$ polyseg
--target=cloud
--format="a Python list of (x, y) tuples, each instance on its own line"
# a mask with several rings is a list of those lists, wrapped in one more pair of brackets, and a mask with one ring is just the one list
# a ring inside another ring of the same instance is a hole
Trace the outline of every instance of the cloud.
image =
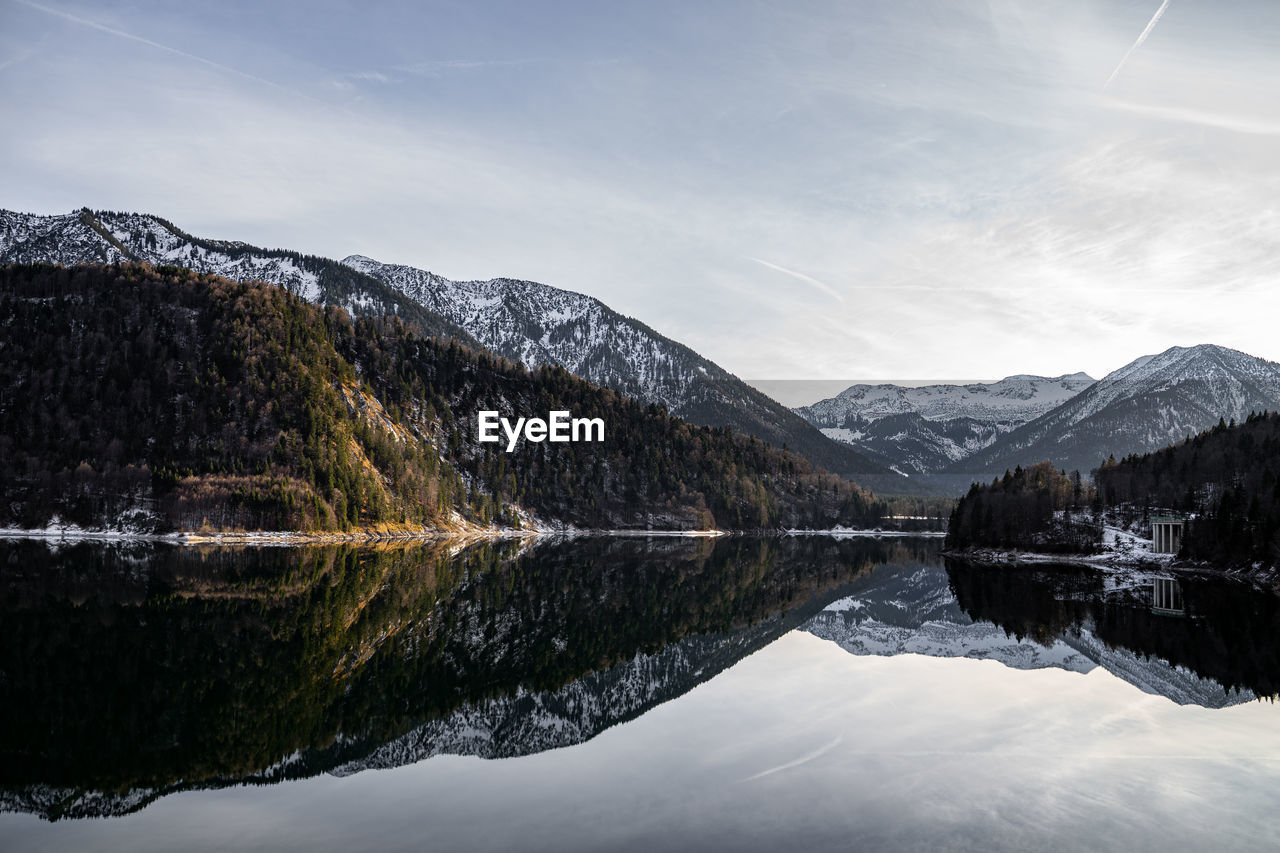
[(444, 60), (429, 60), (393, 66), (397, 71), (418, 76), (441, 77), (449, 74), (498, 68), (516, 67), (534, 64), (537, 60), (525, 59), (495, 60), (475, 60), (448, 59)]
[(1189, 124), (1251, 135), (1280, 136), (1280, 121), (1211, 112), (1190, 108), (1142, 104), (1114, 99), (1108, 99), (1103, 102), (1108, 108), (1155, 119)]
[(391, 82), (391, 78), (384, 74), (374, 71), (362, 71), (347, 74), (346, 77), (356, 80), (361, 80), (386, 84)]

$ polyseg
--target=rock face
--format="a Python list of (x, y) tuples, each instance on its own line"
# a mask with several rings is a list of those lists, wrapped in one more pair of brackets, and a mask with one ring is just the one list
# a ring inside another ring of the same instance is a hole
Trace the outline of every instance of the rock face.
[(1110, 374), (1060, 406), (1006, 434), (979, 453), (955, 463), (947, 470), (988, 476), (1047, 459), (1060, 468), (1088, 472), (1112, 455), (1119, 459), (1130, 454), (1156, 450), (1216, 425), (1220, 419), (1243, 421), (1251, 412), (1280, 409), (1280, 365), (1220, 346), (1202, 345), (1189, 348), (1173, 347), (1158, 355), (1144, 356)]
[(685, 346), (587, 296), (528, 281), (502, 279), (480, 282), (455, 282), (415, 268), (382, 264), (358, 255), (343, 262), (287, 251), (194, 237), (158, 216), (83, 210), (62, 216), (41, 216), (0, 210), (0, 263), (106, 263), (127, 260), (182, 267), (239, 280), (261, 280), (282, 286), (312, 302), (339, 305), (353, 314), (396, 314), (418, 324), (428, 335), (453, 337), (531, 366), (553, 364), (640, 401), (664, 406), (673, 414), (700, 425), (726, 426), (796, 452), (825, 469), (877, 485), (904, 480), (848, 445), (830, 439), (793, 412)]

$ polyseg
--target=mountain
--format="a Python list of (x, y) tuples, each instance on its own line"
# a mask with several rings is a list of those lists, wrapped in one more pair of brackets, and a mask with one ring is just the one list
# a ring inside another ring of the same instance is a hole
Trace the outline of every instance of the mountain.
[(382, 263), (354, 254), (342, 262), (377, 279), (469, 331), (482, 345), (507, 358), (529, 365), (556, 364), (588, 380), (643, 401), (661, 404), (674, 414), (697, 424), (729, 427), (799, 453), (821, 467), (846, 476), (879, 475), (876, 485), (898, 479), (854, 450), (825, 437), (790, 410), (682, 344), (666, 338), (635, 319), (620, 314), (594, 298), (529, 281), (502, 278), (485, 281), (453, 281), (414, 267)]
[(826, 427), (844, 426), (853, 421), (871, 421), (891, 415), (914, 412), (929, 420), (942, 421), (964, 417), (986, 422), (1019, 424), (1035, 418), (1073, 397), (1095, 381), (1083, 372), (1051, 378), (1027, 375), (1010, 376), (995, 383), (945, 384), (911, 387), (890, 384), (870, 385), (853, 385), (835, 397), (798, 409), (798, 413), (816, 425)]
[(937, 472), (984, 449), (1005, 433), (1071, 399), (1094, 382), (1087, 374), (1079, 373), (1050, 378), (1025, 375), (1011, 376), (994, 383), (946, 384), (912, 387), (889, 384), (852, 386), (834, 397), (794, 410), (830, 438), (851, 445), (886, 467), (916, 477)]
[(1087, 473), (1113, 454), (1116, 458), (1158, 449), (1218, 424), (1221, 419), (1243, 421), (1251, 412), (1280, 409), (1280, 365), (1220, 346), (1202, 345), (1188, 348), (1173, 347), (1157, 355), (1144, 356), (1110, 374), (1056, 408), (1003, 435), (984, 450), (949, 466), (948, 471), (987, 478), (1018, 466), (1049, 459), (1056, 467)]
[[(155, 533), (180, 529), (415, 532), (491, 526), (566, 525), (595, 528), (752, 529), (874, 524), (886, 511), (865, 492), (793, 454), (723, 428), (698, 427), (551, 366), (530, 371), (485, 352), (421, 335), (396, 317), (352, 320), (342, 308), (318, 308), (280, 287), (139, 264), (75, 267), (16, 265), (0, 267), (0, 327), (23, 330), (0, 339), (0, 525), (35, 529), (55, 522)], [(603, 422), (603, 435), (593, 440), (514, 443), (512, 451), (478, 440), (478, 411), (544, 418), (554, 409)]]
[(931, 474), (986, 447), (1000, 435), (1006, 424), (963, 417), (935, 421), (926, 419), (917, 412), (905, 412), (863, 422), (855, 428), (827, 427), (820, 430), (828, 437), (851, 444), (869, 457), (902, 474), (914, 477)]
[(209, 240), (194, 237), (158, 216), (101, 211), (95, 212), (85, 209), (67, 215), (43, 216), (0, 210), (0, 263), (53, 263), (67, 265), (140, 261), (157, 266), (175, 266), (240, 281), (263, 281), (282, 287), (311, 302), (341, 306), (352, 314), (395, 315), (418, 326), (426, 335), (456, 338), (473, 346), (476, 342), (466, 331), (378, 281), (333, 260), (280, 249), (263, 249), (240, 242)]
[(432, 336), (452, 337), (530, 366), (558, 365), (583, 378), (648, 403), (662, 404), (673, 414), (699, 425), (728, 427), (798, 453), (823, 468), (846, 477), (867, 478), (871, 485), (895, 485), (903, 479), (846, 445), (828, 439), (794, 413), (690, 349), (586, 296), (531, 282), (503, 279), (484, 282), (453, 282), (413, 268), (381, 264), (357, 255), (342, 262), (288, 251), (195, 237), (156, 215), (83, 210), (62, 216), (41, 216), (0, 210), (0, 263), (60, 263), (65, 265), (135, 261), (182, 267), (239, 281), (259, 280), (284, 287), (308, 301), (339, 306), (357, 316), (395, 314)]

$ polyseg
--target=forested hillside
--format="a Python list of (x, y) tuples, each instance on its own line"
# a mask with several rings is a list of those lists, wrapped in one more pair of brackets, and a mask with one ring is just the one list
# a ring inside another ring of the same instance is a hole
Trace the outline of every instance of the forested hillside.
[(1092, 552), (1101, 544), (1102, 529), (1088, 513), (1094, 493), (1076, 471), (1069, 475), (1045, 461), (1026, 469), (1018, 468), (987, 485), (975, 483), (953, 510), (946, 541), (947, 548), (1015, 548), (1060, 553)]
[(1100, 497), (1109, 506), (1120, 505), (1181, 512), (1192, 517), (1183, 540), (1182, 556), (1226, 564), (1259, 563), (1280, 565), (1280, 413), (1250, 414), (1243, 423), (1222, 423), (1175, 446), (1151, 454), (1129, 456), (1119, 463), (1109, 462), (1094, 473)]
[[(342, 308), (319, 308), (277, 286), (232, 281), (179, 268), (120, 265), (73, 267), (13, 265), (0, 271), (0, 483), (3, 487), (0, 524), (33, 528), (53, 521), (144, 530), (247, 529), (330, 531), (376, 528), (395, 530), (541, 522), (593, 527), (726, 528), (745, 529), (870, 523), (883, 515), (883, 506), (849, 482), (813, 468), (805, 459), (727, 430), (694, 426), (554, 368), (532, 370), (454, 343), (427, 339), (397, 318), (353, 320)], [(521, 444), (514, 453), (476, 441), (476, 413), (483, 408), (532, 417), (558, 408), (605, 420), (603, 443)]]
[(356, 317), (398, 316), (428, 335), (455, 339), (532, 367), (558, 365), (591, 382), (645, 402), (657, 403), (684, 420), (707, 426), (727, 427), (794, 451), (824, 469), (903, 492), (918, 492), (914, 483), (873, 462), (850, 447), (830, 440), (794, 413), (685, 346), (587, 296), (537, 283), (503, 278), (485, 282), (448, 280), (421, 270), (351, 256), (344, 262), (282, 249), (267, 249), (236, 241), (204, 239), (185, 232), (166, 219), (146, 214), (85, 209), (63, 216), (41, 216), (0, 209), (0, 263), (55, 263), (68, 265), (132, 261), (181, 267), (238, 281), (275, 283), (313, 303), (339, 306)]

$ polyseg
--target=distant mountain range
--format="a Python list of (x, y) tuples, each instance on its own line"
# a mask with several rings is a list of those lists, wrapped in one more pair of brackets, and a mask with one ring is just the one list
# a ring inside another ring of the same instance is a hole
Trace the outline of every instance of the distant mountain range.
[(1088, 473), (1108, 458), (1157, 450), (1227, 420), (1243, 420), (1250, 412), (1280, 409), (1280, 365), (1223, 347), (1209, 344), (1187, 348), (1173, 347), (1160, 354), (1141, 357), (1094, 383), (1084, 372), (1057, 377), (1012, 376), (997, 383), (916, 387), (855, 385), (836, 397), (795, 410), (830, 437), (850, 444), (880, 463), (927, 482), (940, 491), (960, 492), (974, 479), (982, 479), (1047, 459), (1060, 468)]
[(811, 422), (824, 427), (849, 426), (859, 421), (868, 421), (896, 414), (917, 413), (928, 420), (943, 421), (958, 418), (965, 418), (996, 423), (1023, 423), (1047, 412), (1076, 395), (1095, 381), (1082, 372), (1050, 378), (1027, 375), (1014, 375), (993, 383), (939, 384), (916, 387), (907, 387), (891, 384), (853, 385), (835, 397), (796, 410)]
[(280, 285), (312, 302), (339, 305), (354, 315), (396, 314), (417, 324), (428, 335), (453, 337), (531, 366), (557, 364), (588, 380), (644, 402), (666, 406), (671, 413), (699, 425), (725, 426), (799, 453), (826, 470), (880, 487), (896, 485), (904, 480), (848, 445), (829, 439), (796, 414), (692, 350), (587, 296), (532, 282), (504, 278), (480, 282), (455, 282), (412, 267), (386, 265), (355, 254), (342, 262), (280, 249), (263, 249), (244, 243), (197, 238), (158, 216), (86, 210), (50, 217), (0, 210), (0, 262), (82, 264), (134, 260), (181, 267), (242, 281), (257, 280)]
[(993, 444), (1000, 436), (1066, 402), (1095, 381), (1086, 374), (1080, 373), (1050, 378), (1025, 375), (1011, 376), (993, 383), (941, 384), (910, 388), (891, 384), (853, 385), (835, 397), (795, 410), (829, 437), (850, 444), (886, 466), (913, 477), (937, 472)]

